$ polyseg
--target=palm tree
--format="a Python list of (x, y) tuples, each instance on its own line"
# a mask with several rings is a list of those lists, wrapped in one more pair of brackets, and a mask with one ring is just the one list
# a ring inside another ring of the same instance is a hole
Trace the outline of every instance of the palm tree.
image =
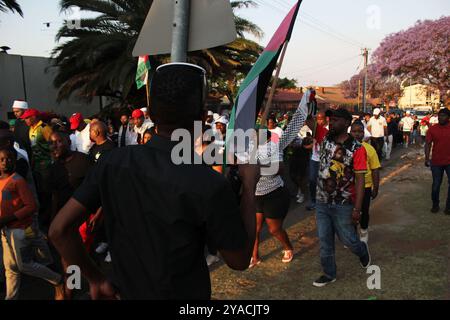
[[(81, 28), (75, 29), (64, 25), (57, 34), (57, 41), (68, 40), (58, 45), (53, 51), (54, 65), (58, 69), (54, 84), (59, 90), (58, 100), (67, 99), (74, 93), (88, 101), (99, 95), (121, 97), (124, 103), (143, 103), (145, 99), (145, 90), (138, 91), (134, 85), (137, 63), (137, 58), (132, 57), (132, 51), (153, 0), (60, 0), (61, 11), (69, 10), (72, 6), (77, 6), (83, 11), (97, 13), (98, 17), (80, 20)], [(224, 46), (190, 53), (188, 59), (192, 62), (204, 66), (212, 76), (222, 75), (230, 77), (243, 72), (248, 72), (251, 66), (256, 60), (261, 50), (258, 44), (244, 38), (244, 33), (251, 33), (255, 36), (259, 37), (263, 34), (258, 27), (246, 20), (236, 16), (237, 31), (239, 38), (234, 43)], [(149, 57), (153, 70), (160, 64), (169, 61), (169, 56)], [(233, 10), (257, 4), (253, 1), (233, 1), (232, 1)]]
[(2, 12), (6, 12), (9, 10), (13, 12), (15, 11), (16, 12), (23, 16), (23, 13), (20, 6), (17, 2), (16, 0), (0, 0), (0, 11)]

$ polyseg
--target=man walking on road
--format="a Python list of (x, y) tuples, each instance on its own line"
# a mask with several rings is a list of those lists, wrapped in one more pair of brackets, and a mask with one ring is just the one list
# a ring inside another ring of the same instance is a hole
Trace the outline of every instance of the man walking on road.
[(382, 151), (385, 140), (388, 135), (387, 124), (386, 120), (381, 114), (381, 110), (377, 107), (373, 112), (373, 117), (368, 121), (367, 128), (371, 135), (371, 144), (375, 149), (377, 153), (380, 162), (382, 158)]
[(407, 111), (405, 117), (402, 118), (399, 125), (403, 132), (403, 139), (404, 147), (407, 149), (412, 137), (412, 133), (414, 125), (414, 120), (411, 115), (411, 111)]
[(320, 156), (320, 165), (318, 178), (316, 214), (317, 226), (320, 244), (320, 258), (324, 274), (312, 284), (317, 287), (322, 287), (336, 281), (336, 275), (337, 271), (335, 257), (335, 234), (337, 234), (340, 240), (358, 257), (363, 268), (370, 266), (371, 260), (368, 245), (360, 240), (355, 227), (360, 221), (365, 185), (364, 175), (367, 171), (367, 154), (363, 145), (347, 133), (352, 120), (351, 114), (345, 109), (327, 110), (326, 115), (330, 119), (329, 126), (329, 134), (322, 144)]
[[(433, 205), (431, 211), (433, 213), (439, 212), (440, 208), (440, 203), (439, 199), (440, 189), (442, 183), (444, 172), (446, 173), (448, 180), (448, 189), (445, 213), (450, 216), (450, 126), (449, 122), (450, 116), (450, 109), (441, 109), (438, 114), (438, 124), (433, 126), (428, 130), (426, 138), (425, 155), (426, 158), (425, 165), (431, 168), (433, 180), (432, 191), (432, 197)], [(432, 151), (431, 162), (430, 159), (431, 149)]]

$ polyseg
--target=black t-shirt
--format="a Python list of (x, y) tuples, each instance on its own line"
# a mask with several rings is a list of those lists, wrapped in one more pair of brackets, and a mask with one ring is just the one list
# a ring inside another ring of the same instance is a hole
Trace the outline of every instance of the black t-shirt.
[(116, 146), (114, 142), (108, 139), (104, 143), (100, 145), (94, 144), (89, 151), (89, 156), (92, 162), (98, 162), (100, 158), (104, 153), (109, 151), (115, 148)]
[(111, 254), (115, 282), (123, 299), (210, 299), (211, 291), (209, 273), (204, 256), (205, 238), (218, 249), (231, 250), (241, 249), (245, 244), (247, 236), (234, 193), (224, 177), (205, 165), (174, 164), (171, 159), (171, 151), (176, 144), (167, 139), (155, 135), (146, 145), (134, 146), (112, 150), (102, 158), (89, 174), (80, 188), (75, 192), (74, 197), (86, 207), (93, 211), (101, 205), (104, 211), (106, 231)]
[(75, 190), (80, 186), (89, 170), (93, 164), (87, 155), (79, 152), (74, 152), (72, 159), (68, 162), (55, 161), (50, 168), (50, 181), (52, 193), (53, 209), (53, 215), (55, 215), (67, 202), (72, 196)]

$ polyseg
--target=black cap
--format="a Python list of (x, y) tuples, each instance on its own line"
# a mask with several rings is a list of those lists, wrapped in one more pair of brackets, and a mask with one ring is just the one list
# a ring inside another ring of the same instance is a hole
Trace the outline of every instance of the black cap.
[(447, 108), (442, 108), (444, 109), (440, 109), (439, 112), (440, 113), (445, 114), (450, 117), (450, 110)]
[(343, 108), (338, 108), (340, 109), (330, 109), (326, 111), (325, 115), (328, 117), (334, 117), (343, 118), (347, 120), (351, 121), (353, 118), (351, 114), (348, 110)]

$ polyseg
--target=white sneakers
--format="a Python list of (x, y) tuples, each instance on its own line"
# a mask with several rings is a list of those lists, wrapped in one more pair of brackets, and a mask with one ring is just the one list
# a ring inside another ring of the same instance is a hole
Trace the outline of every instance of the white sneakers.
[(98, 246), (95, 251), (97, 254), (101, 254), (105, 253), (108, 247), (108, 244), (104, 242), (100, 242)]
[(112, 260), (111, 257), (109, 250), (106, 256), (104, 261), (108, 263), (111, 263)]
[(368, 229), (361, 229), (360, 232), (360, 239), (361, 241), (366, 243), (367, 245), (369, 238), (369, 233)]
[(302, 204), (305, 200), (305, 196), (300, 192), (299, 192), (296, 197), (297, 197), (297, 201), (296, 202), (300, 204)]
[(211, 255), (209, 254), (206, 258), (207, 265), (210, 266), (215, 263), (220, 261), (220, 259), (215, 255)]

